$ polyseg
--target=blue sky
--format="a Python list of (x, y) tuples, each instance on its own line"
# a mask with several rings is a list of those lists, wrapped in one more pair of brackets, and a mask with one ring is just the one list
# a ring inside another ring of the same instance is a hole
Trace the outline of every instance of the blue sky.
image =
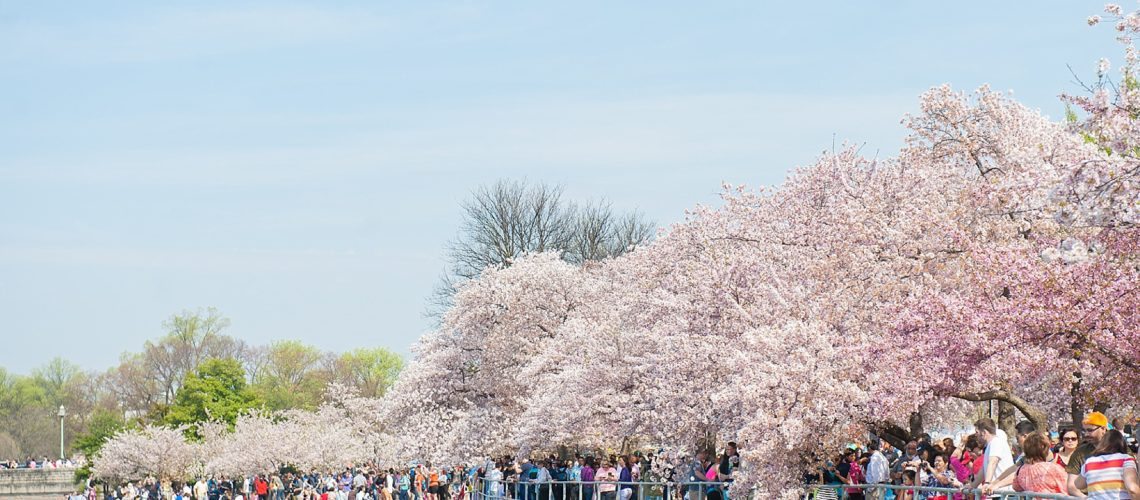
[(570, 198), (607, 197), (620, 209), (640, 209), (663, 226), (679, 220), (696, 203), (716, 203), (720, 184), (777, 184), (791, 167), (807, 163), (837, 140), (863, 144), (866, 152), (888, 157), (902, 143), (901, 115), (915, 110), (919, 93), (946, 81), (965, 91), (987, 82), (1051, 116), (1062, 116), (1058, 93), (1077, 90), (1066, 65), (1091, 78), (1098, 57), (1119, 55), (1110, 27), (1088, 28), (1083, 21), (1103, 4), (1091, 2), (914, 2), (908, 6), (877, 6), (870, 2), (767, 3), (653, 2), (321, 2), (0, 2), (0, 308), (0, 366), (23, 373), (58, 355), (99, 370), (162, 333), (161, 321), (180, 310), (214, 305), (233, 321), (229, 333), (256, 344), (291, 337), (331, 350), (380, 345), (404, 352), (431, 323), (422, 316), (426, 298), (444, 266), (443, 245), (457, 233), (460, 201), (475, 187), (507, 176), (563, 184)]

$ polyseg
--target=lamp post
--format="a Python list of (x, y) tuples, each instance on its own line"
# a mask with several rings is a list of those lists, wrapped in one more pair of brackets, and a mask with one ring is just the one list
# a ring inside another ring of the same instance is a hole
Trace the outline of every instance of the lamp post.
[(64, 459), (64, 421), (66, 414), (65, 408), (62, 404), (59, 408), (58, 415), (60, 419), (60, 450), (59, 459), (62, 460)]

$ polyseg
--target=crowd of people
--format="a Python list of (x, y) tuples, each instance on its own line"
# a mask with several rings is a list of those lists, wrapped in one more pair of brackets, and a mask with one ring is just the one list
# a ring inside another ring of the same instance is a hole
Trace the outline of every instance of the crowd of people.
[(104, 499), (145, 500), (417, 500), (451, 500), (454, 493), (460, 491), (468, 471), (462, 467), (434, 467), (428, 463), (400, 469), (384, 469), (371, 464), (358, 467), (349, 467), (339, 472), (305, 473), (290, 471), (235, 477), (210, 476), (184, 482), (151, 478), (109, 486), (105, 490)]
[(681, 498), (698, 500), (722, 498), (740, 461), (735, 444), (731, 442), (723, 454), (713, 461), (711, 453), (701, 452), (680, 473), (672, 466), (653, 467), (654, 455), (637, 452), (626, 455), (575, 456), (565, 460), (555, 456), (518, 460), (505, 458), (484, 463), (450, 467), (437, 467), (429, 462), (398, 469), (369, 465), (347, 468), (337, 473), (302, 473), (288, 471), (233, 478), (212, 476), (184, 482), (151, 478), (105, 486), (103, 498), (107, 500), (470, 500), (617, 500)]
[[(510, 458), (443, 468), (425, 462), (398, 468), (384, 468), (371, 464), (326, 473), (301, 473), (289, 470), (232, 478), (211, 476), (184, 482), (152, 478), (104, 486), (105, 500), (602, 500), (727, 500), (734, 472), (741, 465), (736, 443), (729, 443), (719, 455), (704, 450), (682, 461), (659, 460), (651, 453), (637, 452), (625, 455), (575, 455), (566, 459), (554, 456), (517, 460)], [(1137, 463), (1137, 428), (1117, 422), (1110, 423), (1104, 414), (1093, 412), (1077, 426), (1046, 432), (1027, 420), (1017, 424), (1013, 441), (988, 418), (977, 420), (972, 434), (933, 440), (928, 434), (897, 448), (876, 437), (863, 444), (854, 444), (805, 477), (811, 499), (822, 500), (838, 498), (884, 500), (964, 500), (974, 493), (1022, 492), (1064, 494), (1095, 499), (1140, 499)], [(70, 460), (0, 461), (1, 468), (42, 468), (78, 466)], [(95, 499), (93, 488), (74, 498)], [(905, 487), (944, 488), (940, 491), (911, 489)], [(902, 486), (891, 490), (873, 485)]]
[[(1079, 427), (1062, 428), (1052, 433), (1041, 430), (1028, 420), (1017, 424), (1013, 447), (1006, 433), (987, 417), (974, 423), (974, 433), (963, 436), (957, 441), (949, 437), (934, 441), (927, 435), (908, 443), (900, 450), (883, 441), (873, 439), (864, 446), (851, 445), (840, 455), (827, 462), (818, 473), (808, 474), (807, 483), (825, 485), (814, 490), (812, 497), (821, 500), (843, 497), (851, 499), (947, 500), (968, 498), (964, 491), (978, 491), (985, 495), (1004, 492), (1017, 492), (1058, 494), (1095, 499), (1140, 499), (1140, 484), (1135, 456), (1137, 452), (1136, 428), (1118, 422), (1110, 423), (1104, 414), (1095, 412), (1088, 415)], [(855, 485), (888, 485), (952, 489), (960, 492), (877, 488)]]
[(723, 498), (727, 487), (731, 485), (733, 472), (741, 464), (736, 444), (730, 442), (719, 456), (703, 450), (680, 468), (664, 460), (657, 463), (654, 454), (637, 452), (624, 455), (576, 456), (572, 459), (560, 460), (552, 456), (545, 459), (518, 462), (507, 459), (489, 463), (477, 471), (477, 487), (474, 492), (482, 500), (595, 500), (666, 499), (683, 498), (690, 500)]
[(54, 460), (44, 457), (37, 459), (33, 457), (29, 457), (21, 461), (12, 459), (0, 461), (0, 469), (44, 469), (67, 468), (76, 468), (82, 465), (81, 461), (67, 458)]

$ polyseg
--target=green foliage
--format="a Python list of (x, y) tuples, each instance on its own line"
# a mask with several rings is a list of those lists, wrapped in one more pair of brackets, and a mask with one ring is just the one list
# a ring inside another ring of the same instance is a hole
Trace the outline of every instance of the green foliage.
[(73, 445), (74, 449), (87, 457), (94, 457), (109, 438), (128, 427), (126, 420), (118, 413), (100, 408), (91, 415), (86, 432), (77, 436)]
[(336, 379), (340, 382), (356, 388), (362, 396), (371, 397), (381, 397), (394, 383), (399, 373), (403, 369), (404, 361), (402, 357), (388, 349), (381, 348), (359, 348), (342, 354), (337, 360), (336, 369), (337, 375)]
[(209, 359), (202, 363), (195, 372), (186, 377), (165, 417), (165, 423), (172, 425), (188, 425), (188, 437), (198, 438), (197, 424), (206, 421), (222, 421), (232, 425), (240, 415), (259, 406), (259, 400), (247, 386), (244, 369), (236, 359)]
[(78, 365), (57, 356), (45, 365), (33, 371), (31, 378), (33, 383), (40, 388), (39, 402), (49, 406), (67, 405), (82, 390), (79, 386), (86, 381), (87, 376)]
[(74, 449), (90, 459), (76, 473), (78, 480), (86, 480), (91, 474), (91, 458), (95, 457), (106, 441), (117, 433), (127, 428), (127, 423), (120, 414), (104, 409), (98, 409), (91, 416), (86, 431), (77, 436), (73, 444)]
[(31, 378), (8, 373), (5, 369), (0, 368), (0, 419), (14, 414), (28, 406), (41, 403), (47, 399), (43, 388)]
[(268, 349), (265, 366), (255, 379), (254, 391), (266, 402), (266, 407), (272, 410), (278, 410), (292, 408), (315, 409), (319, 403), (328, 380), (327, 373), (319, 369), (324, 354), (317, 348), (294, 340), (272, 342)]

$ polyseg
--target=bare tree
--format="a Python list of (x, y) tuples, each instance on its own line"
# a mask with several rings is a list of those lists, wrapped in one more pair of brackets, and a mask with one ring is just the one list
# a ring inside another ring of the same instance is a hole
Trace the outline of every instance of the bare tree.
[(239, 358), (246, 347), (243, 342), (220, 333), (231, 324), (216, 308), (208, 308), (204, 310), (186, 311), (172, 316), (162, 324), (168, 333), (156, 342), (147, 341), (144, 345), (143, 357), (147, 371), (158, 380), (164, 405), (170, 403), (185, 377), (207, 359), (216, 358), (226, 359)]
[(502, 180), (490, 186), (483, 186), (473, 192), (472, 198), (463, 203), (464, 221), (459, 238), (452, 242), (448, 248), (453, 274), (461, 279), (471, 279), (487, 268), (506, 264), (527, 253), (564, 248), (570, 237), (571, 212), (562, 202), (562, 188), (543, 184), (529, 185), (522, 182)]
[(500, 180), (491, 185), (477, 188), (461, 206), (464, 214), (458, 237), (448, 245), (448, 265), (429, 304), (428, 315), (438, 317), (449, 307), (456, 285), (477, 276), (488, 268), (508, 266), (516, 259), (527, 254), (549, 251), (561, 251), (564, 259), (575, 264), (618, 256), (648, 241), (653, 235), (654, 225), (637, 212), (617, 214), (606, 200), (585, 202), (580, 208), (574, 203), (564, 201), (562, 186), (511, 180)]
[(582, 263), (621, 255), (648, 241), (653, 236), (654, 228), (638, 211), (620, 215), (614, 212), (610, 203), (603, 200), (588, 203), (573, 213), (574, 228), (568, 245), (565, 249), (564, 258), (574, 263)]

